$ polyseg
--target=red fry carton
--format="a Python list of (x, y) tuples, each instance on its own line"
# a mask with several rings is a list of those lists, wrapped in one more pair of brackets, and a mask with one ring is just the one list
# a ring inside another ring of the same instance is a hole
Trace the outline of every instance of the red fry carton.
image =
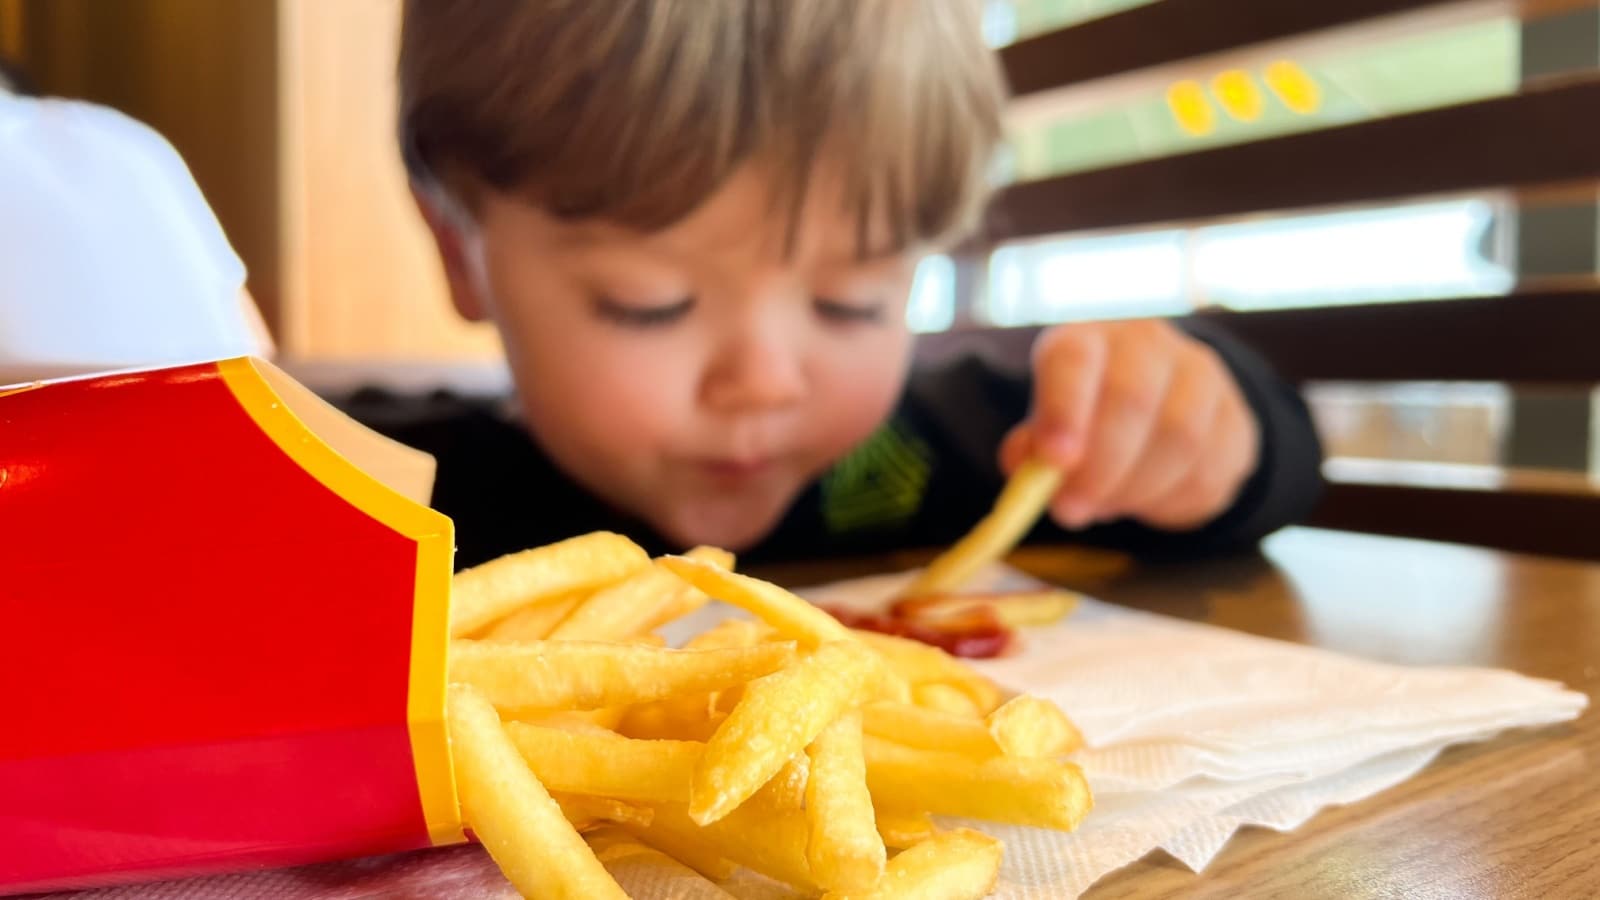
[(0, 390), (0, 842), (0, 894), (290, 865), (463, 841), (443, 719), (453, 524), (423, 504), (431, 484), (432, 460), (364, 430), (264, 361), (244, 359)]

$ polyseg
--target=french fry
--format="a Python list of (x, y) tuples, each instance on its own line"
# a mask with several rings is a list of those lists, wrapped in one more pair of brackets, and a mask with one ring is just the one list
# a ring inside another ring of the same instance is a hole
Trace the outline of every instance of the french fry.
[(882, 656), (892, 670), (914, 687), (929, 682), (939, 682), (951, 684), (968, 694), (977, 706), (980, 715), (986, 714), (999, 706), (1002, 700), (1000, 689), (991, 681), (941, 649), (906, 638), (867, 631), (855, 631), (855, 635)]
[(895, 617), (928, 622), (960, 617), (977, 610), (989, 610), (1001, 625), (1011, 628), (1051, 624), (1062, 619), (1078, 605), (1082, 597), (1075, 593), (1055, 588), (991, 593), (938, 594), (904, 597), (894, 603), (890, 611)]
[(969, 694), (952, 685), (944, 683), (926, 683), (917, 685), (912, 688), (914, 702), (918, 707), (939, 713), (976, 720), (980, 720), (983, 714), (982, 710)]
[[(708, 649), (730, 647), (749, 646), (766, 641), (776, 636), (776, 632), (763, 622), (740, 619), (726, 619), (707, 631), (695, 636), (684, 644), (684, 649)], [(666, 702), (670, 704), (681, 699), (686, 705), (684, 711), (677, 715), (684, 722), (706, 722), (726, 715), (742, 695), (742, 686), (735, 686), (724, 690), (711, 692), (703, 697), (674, 698)], [(698, 739), (703, 740), (709, 738), (710, 730), (706, 730)], [(703, 710), (697, 707), (702, 701), (706, 704)]]
[(1006, 755), (1017, 757), (1048, 757), (1071, 753), (1082, 747), (1084, 742), (1081, 732), (1055, 704), (1043, 699), (1026, 695), (1019, 695), (1006, 702), (987, 717), (987, 730), (997, 744)]
[(625, 828), (608, 826), (595, 829), (592, 833), (585, 835), (585, 839), (591, 850), (602, 863), (607, 863), (617, 859), (630, 857), (637, 851), (647, 852), (653, 850), (641, 842)]
[(674, 610), (690, 606), (689, 600), (675, 600), (673, 595), (681, 593), (699, 595), (698, 604), (706, 602), (704, 594), (664, 567), (657, 563), (592, 593), (549, 633), (550, 640), (616, 641), (653, 627), (646, 622), (653, 621), (654, 610), (670, 605)]
[(725, 619), (706, 631), (694, 636), (684, 644), (684, 649), (706, 649), (749, 646), (763, 642), (776, 635), (775, 631), (763, 622), (744, 619)]
[(685, 740), (705, 743), (726, 718), (727, 713), (709, 707), (710, 694), (690, 697), (673, 697), (629, 707), (617, 727), (617, 732), (630, 738), (652, 740)]
[(588, 591), (575, 591), (529, 604), (493, 623), (480, 633), (483, 640), (510, 642), (540, 640), (544, 639), (577, 608), (587, 595)]
[(907, 746), (961, 754), (979, 760), (998, 755), (1003, 751), (985, 721), (969, 715), (954, 714), (907, 704), (873, 703), (863, 709), (863, 728), (865, 733)]
[[(670, 807), (652, 809), (652, 821), (646, 825), (624, 825), (625, 830), (644, 843), (657, 849), (687, 866), (711, 881), (720, 882), (732, 876), (738, 866), (707, 846), (698, 827), (688, 820), (681, 803)], [(676, 815), (666, 815), (662, 809), (677, 809)]]
[(690, 778), (706, 747), (702, 743), (667, 740), (637, 740), (614, 734), (574, 732), (511, 721), (505, 729), (526, 764), (549, 790), (649, 803), (687, 801)]
[(665, 557), (661, 561), (666, 567), (710, 596), (747, 610), (772, 626), (785, 636), (797, 640), (810, 647), (816, 647), (826, 642), (854, 640), (852, 632), (830, 615), (790, 592), (773, 584), (729, 571), (708, 562), (682, 557)]
[(938, 834), (897, 855), (887, 866), (883, 878), (871, 888), (860, 891), (840, 891), (824, 895), (824, 900), (977, 900), (988, 895), (996, 884), (1003, 852), (1001, 842), (974, 830), (956, 829)]
[(891, 808), (925, 810), (933, 814), (958, 816), (1073, 831), (1092, 805), (1089, 789), (1077, 765), (1052, 759), (1026, 759), (1001, 756), (978, 762), (962, 755), (906, 747), (869, 736), (864, 741), (868, 785), (875, 803)]
[(553, 544), (504, 556), (456, 574), (452, 584), (450, 633), (452, 637), (465, 637), (525, 605), (549, 597), (608, 584), (650, 564), (648, 554), (627, 538), (608, 532), (596, 532)]
[[(687, 615), (705, 605), (710, 599), (704, 592), (691, 586), (690, 590), (681, 590), (668, 595), (656, 606), (643, 615), (638, 626), (640, 630), (649, 631)], [(729, 571), (734, 570), (735, 558), (733, 554), (718, 548), (701, 546), (686, 552), (685, 557), (714, 565)]]
[(625, 889), (636, 891), (635, 896), (693, 897), (702, 900), (733, 900), (732, 895), (709, 883), (698, 873), (671, 855), (644, 842), (626, 830), (615, 826), (603, 825), (584, 836), (591, 848), (607, 869)]
[(684, 806), (677, 804), (656, 805), (649, 833), (671, 833), (696, 842), (703, 852), (714, 854), (811, 893), (819, 893), (821, 889), (810, 871), (806, 855), (809, 829), (805, 813), (797, 810), (775, 811), (760, 803), (749, 803), (737, 808), (718, 821), (704, 826), (695, 825)]
[(922, 842), (933, 836), (937, 830), (930, 816), (926, 812), (915, 813), (881, 809), (876, 809), (875, 813), (877, 829), (886, 847), (903, 850)]
[(1001, 559), (1010, 552), (1035, 524), (1061, 485), (1062, 471), (1039, 461), (1029, 461), (1020, 466), (1008, 480), (993, 509), (963, 538), (933, 561), (903, 592), (903, 596), (911, 596), (953, 592), (960, 588), (985, 566)]
[(734, 554), (721, 548), (703, 545), (695, 547), (683, 554), (687, 558), (706, 563), (731, 572), (735, 570), (736, 558)]
[(647, 806), (632, 804), (610, 798), (566, 793), (550, 790), (551, 796), (557, 802), (566, 818), (580, 834), (603, 826), (608, 823), (648, 826), (654, 814), (654, 810)]
[[(1081, 745), (1079, 732), (1055, 704), (1025, 695), (1006, 700), (1000, 687), (939, 648), (896, 636), (853, 631), (783, 588), (730, 572), (732, 557), (708, 547), (643, 564), (626, 539), (600, 534), (505, 558), (457, 577), (466, 611), (454, 621), (450, 648), (447, 719), (463, 816), (520, 892), (529, 897), (619, 897), (625, 884), (660, 886), (662, 877), (694, 879), (683, 865), (719, 882), (741, 865), (810, 894), (836, 898), (976, 898), (993, 889), (1002, 852), (998, 842), (972, 831), (937, 829), (934, 814), (1071, 830), (1093, 805), (1080, 769), (1059, 757)], [(708, 600), (708, 594), (743, 607), (760, 621), (728, 620), (688, 641), (683, 650), (667, 649), (654, 627)], [(911, 602), (920, 616), (964, 616), (969, 598), (947, 596)], [(1061, 610), (1062, 597), (1024, 596), (1016, 614), (1029, 617)], [(991, 519), (1019, 501), (1002, 499)]]
[(537, 725), (543, 729), (556, 729), (565, 732), (589, 733), (589, 735), (610, 735), (615, 730), (596, 721), (598, 713), (610, 713), (610, 709), (554, 709), (547, 711), (542, 710), (535, 713), (527, 713), (517, 717), (504, 716), (504, 721), (508, 725), (512, 722), (521, 722), (526, 725)]
[(448, 690), (447, 723), (460, 802), (467, 822), (514, 887), (526, 897), (628, 899), (566, 818), (561, 808), (527, 767), (504, 732), (494, 708), (468, 686), (452, 685)]
[(458, 640), (451, 643), (449, 667), (452, 680), (469, 683), (498, 708), (516, 717), (523, 711), (589, 709), (651, 701), (681, 693), (703, 692), (733, 686), (778, 670), (794, 657), (794, 643), (773, 643), (741, 648), (691, 651), (598, 642), (541, 642), (505, 643)]
[[(691, 818), (702, 826), (718, 820), (747, 799), (782, 767), (786, 759), (803, 749), (843, 711), (859, 704), (869, 686), (878, 680), (879, 660), (860, 643), (851, 640), (826, 643), (793, 665), (747, 684), (741, 700), (707, 743), (706, 751), (695, 771), (691, 787), (689, 810)], [(774, 645), (758, 645), (745, 651)], [(733, 651), (697, 651), (711, 653)]]
[(811, 762), (806, 752), (802, 751), (790, 757), (775, 775), (759, 788), (748, 803), (759, 805), (773, 811), (800, 811), (806, 808), (810, 780)]
[(614, 726), (606, 723), (612, 715), (621, 716), (617, 711), (625, 708), (619, 707), (591, 710), (581, 710), (539, 711), (514, 718), (506, 717), (507, 722), (518, 722), (541, 727), (583, 733), (608, 735), (616, 733)]
[(840, 717), (821, 732), (806, 751), (811, 761), (809, 782), (805, 792), (805, 807), (810, 826), (807, 857), (813, 877), (829, 890), (861, 890), (873, 886), (883, 874), (886, 857), (885, 845), (877, 829), (871, 797), (866, 787), (861, 714), (852, 710)]

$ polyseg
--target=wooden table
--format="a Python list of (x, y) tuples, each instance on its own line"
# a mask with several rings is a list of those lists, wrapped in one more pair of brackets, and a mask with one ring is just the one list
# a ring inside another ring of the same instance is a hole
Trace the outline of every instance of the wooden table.
[[(1202, 898), (1589, 898), (1600, 896), (1600, 712), (1591, 709), (1573, 723), (1448, 750), (1418, 776), (1350, 807), (1325, 810), (1291, 834), (1252, 829), (1239, 833), (1200, 877), (1165, 856), (1152, 856), (1109, 876), (1084, 896), (1090, 900), (1175, 897)], [(1092, 588), (1103, 600), (1392, 663), (1494, 666), (1564, 682), (1595, 700), (1600, 688), (1600, 565), (1512, 555), (1472, 548), (1309, 529), (1290, 529), (1266, 540), (1261, 557), (1182, 566), (1144, 567)]]

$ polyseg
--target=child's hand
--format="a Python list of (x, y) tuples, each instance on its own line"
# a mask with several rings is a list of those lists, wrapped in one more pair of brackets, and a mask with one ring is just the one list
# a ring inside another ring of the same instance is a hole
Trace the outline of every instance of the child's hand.
[(1177, 531), (1201, 526), (1226, 509), (1258, 462), (1258, 423), (1228, 368), (1212, 349), (1162, 321), (1142, 320), (1059, 326), (1042, 333), (1033, 350), (1034, 398), (1030, 417), (1011, 431), (1001, 447), (1001, 467), (1008, 474), (1025, 459), (1036, 456), (1060, 466), (1067, 475), (1051, 506), (1052, 517), (1063, 527), (1080, 528), (1092, 523), (1127, 517), (1158, 527)]

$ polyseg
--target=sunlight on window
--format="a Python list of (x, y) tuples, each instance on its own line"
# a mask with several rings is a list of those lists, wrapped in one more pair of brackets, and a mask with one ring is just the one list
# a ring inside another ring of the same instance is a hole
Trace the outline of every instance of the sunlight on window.
[(1285, 217), (1185, 230), (1165, 230), (1020, 242), (1000, 248), (991, 256), (988, 297), (980, 317), (1001, 326), (1073, 320), (1178, 315), (1204, 304), (1248, 310), (1505, 294), (1515, 284), (1509, 252), (1496, 225), (1505, 219), (1498, 200), (1471, 198), (1402, 206)]
[(907, 325), (913, 333), (945, 331), (954, 323), (956, 305), (955, 290), (955, 266), (948, 256), (934, 255), (924, 258), (916, 269), (907, 309)]
[(1162, 231), (1099, 237), (1036, 242), (1000, 248), (991, 259), (991, 289), (983, 317), (991, 324), (1003, 326), (1081, 319), (1171, 315), (1188, 311), (1183, 277), (1184, 231)]
[(1237, 309), (1281, 308), (1505, 293), (1514, 279), (1507, 266), (1486, 258), (1495, 211), (1487, 200), (1469, 200), (1378, 210), (1365, 210), (1205, 228), (1197, 232), (1194, 252), (1195, 292), (1214, 303)]
[(983, 13), (983, 30), (986, 41), (993, 47), (999, 47), (1043, 33), (1128, 9), (1149, 4), (1157, 0), (987, 0)]

